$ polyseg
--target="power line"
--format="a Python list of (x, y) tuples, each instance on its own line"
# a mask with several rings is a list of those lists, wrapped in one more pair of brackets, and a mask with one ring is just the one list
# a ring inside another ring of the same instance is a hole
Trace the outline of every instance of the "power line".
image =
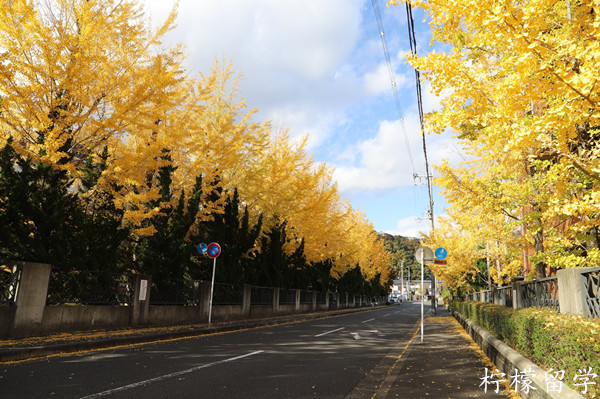
[[(378, 25), (381, 41), (387, 65), (393, 91), (395, 101), (398, 112), (402, 130), (404, 136), (407, 149), (415, 182), (420, 177), (416, 172), (408, 138), (406, 131), (402, 109), (399, 98), (393, 69), (390, 57), (379, 7), (378, 0), (371, 0), (376, 20)], [(422, 135), (423, 149), (425, 162), (427, 183), (429, 198), (429, 208), (428, 217), (431, 221), (432, 231), (434, 228), (433, 197), (431, 179), (432, 178), (429, 167), (425, 134), (423, 121), (424, 117), (420, 77), (419, 71), (415, 68), (416, 87), (419, 118)], [(417, 46), (414, 25), (414, 20), (412, 14), (412, 8), (408, 0), (406, 3), (409, 39), (412, 56), (417, 56)]]
[(380, 37), (384, 53), (390, 79), (396, 105), (402, 130), (404, 137), (408, 155), (410, 160), (413, 176), (417, 175), (415, 171), (414, 161), (412, 155), (408, 138), (406, 131), (402, 108), (400, 102), (397, 90), (397, 87), (394, 72), (388, 50), (386, 38), (380, 11), (379, 9), (378, 0), (371, 0), (376, 20), (378, 25)]
[[(423, 117), (424, 117), (422, 101), (422, 94), (421, 89), (420, 74), (419, 70), (415, 68), (416, 87), (418, 107), (424, 155), (426, 170), (426, 176), (429, 195), (429, 215), (431, 222), (432, 232), (435, 227), (434, 221), (432, 184), (431, 179), (432, 177), (430, 173), (429, 166)], [(411, 49), (411, 53), (415, 58), (417, 54), (417, 45), (414, 24), (414, 19), (412, 13), (412, 6), (410, 5), (410, 1), (406, 1), (405, 4), (407, 12), (407, 16), (409, 39)]]

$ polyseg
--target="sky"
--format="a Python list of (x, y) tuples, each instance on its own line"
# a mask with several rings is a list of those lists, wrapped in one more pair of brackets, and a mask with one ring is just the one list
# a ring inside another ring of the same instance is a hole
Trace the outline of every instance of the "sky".
[[(177, 28), (168, 34), (167, 45), (184, 44), (187, 54), (186, 67), (190, 73), (200, 72), (207, 74), (216, 59), (231, 61), (236, 71), (242, 75), (239, 89), (249, 108), (258, 108), (257, 121), (271, 120), (274, 132), (289, 128), (289, 137), (296, 141), (308, 134), (308, 151), (316, 162), (324, 162), (331, 168), (341, 197), (363, 213), (378, 232), (414, 237), (430, 230), (431, 223), (426, 214), (429, 204), (422, 137), (420, 133), (414, 71), (404, 58), (410, 50), (405, 6), (386, 7), (386, 0), (179, 0)], [(459, 152), (450, 134), (425, 136), (430, 166), (439, 163), (444, 159), (459, 160)], [(163, 23), (176, 1), (172, 0), (142, 0), (153, 24)], [(414, 10), (418, 53), (423, 54), (430, 51), (431, 32), (422, 12)], [(395, 83), (401, 106), (397, 107), (372, 1), (377, 3), (381, 15)], [(423, 87), (423, 104), (425, 112), (439, 109), (439, 99), (429, 92), (429, 86), (426, 81)], [(434, 214), (437, 218), (444, 213), (444, 201), (434, 186)]]

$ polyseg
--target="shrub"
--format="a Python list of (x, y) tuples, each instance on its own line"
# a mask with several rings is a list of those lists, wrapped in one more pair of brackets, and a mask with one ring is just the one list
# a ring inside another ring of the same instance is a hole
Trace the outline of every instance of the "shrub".
[(592, 319), (577, 315), (569, 315), (547, 308), (536, 308), (514, 309), (487, 303), (454, 301), (454, 309), (501, 340), (545, 370), (565, 370), (563, 382), (579, 393), (583, 392), (585, 386), (574, 386), (584, 382), (580, 379), (574, 380), (575, 376), (582, 374), (580, 370), (592, 368), (592, 373), (599, 375), (594, 378), (588, 380), (596, 384), (587, 386), (587, 392), (584, 396), (590, 398), (600, 398), (600, 319)]

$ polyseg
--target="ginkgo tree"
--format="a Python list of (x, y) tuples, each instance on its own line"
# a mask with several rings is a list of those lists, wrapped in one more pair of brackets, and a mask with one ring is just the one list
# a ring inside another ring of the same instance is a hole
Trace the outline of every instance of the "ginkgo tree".
[(98, 157), (105, 147), (109, 149), (108, 173), (121, 184), (119, 204), (128, 204), (126, 218), (137, 224), (147, 213), (136, 205), (148, 200), (145, 188), (146, 171), (160, 168), (160, 151), (176, 138), (176, 134), (166, 135), (161, 125), (169, 112), (176, 109), (183, 96), (182, 85), (185, 76), (181, 63), (183, 56), (180, 47), (158, 52), (164, 34), (174, 27), (175, 12), (171, 14), (159, 29), (152, 31), (145, 26), (141, 5), (130, 1), (78, 1), (60, 0), (43, 2), (1, 1), (0, 32), (0, 125), (0, 146), (12, 137), (12, 146), (21, 154), (54, 167), (67, 169), (74, 179), (81, 175), (78, 169), (88, 157)]
[[(93, 220), (101, 210), (110, 218), (107, 228), (119, 229), (117, 246), (126, 259), (118, 263), (142, 271), (152, 263), (152, 273), (173, 277), (187, 273), (194, 262), (193, 254), (183, 253), (169, 270), (160, 270), (160, 263), (175, 256), (152, 252), (162, 245), (190, 250), (193, 240), (210, 230), (230, 226), (255, 239), (254, 244), (247, 242), (239, 253), (246, 258), (238, 265), (243, 268), (266, 247), (275, 244), (267, 240), (285, 229), (285, 237), (280, 240), (286, 258), (315, 268), (315, 276), (325, 269), (334, 280), (358, 269), (365, 281), (379, 280), (383, 287), (392, 277), (388, 257), (365, 216), (341, 200), (328, 165), (315, 163), (306, 151), (306, 140), (293, 144), (285, 131), (275, 135), (268, 121), (256, 121), (256, 109), (248, 109), (237, 87), (238, 76), (229, 62), (217, 61), (209, 72), (192, 77), (183, 66), (184, 50), (181, 46), (169, 47), (164, 43), (165, 34), (175, 28), (176, 7), (158, 28), (150, 28), (141, 2), (133, 0), (0, 0), (0, 146), (16, 160), (56, 171), (62, 187)], [(0, 195), (0, 214), (9, 213), (13, 204)], [(0, 176), (18, 181), (19, 167)], [(32, 225), (26, 214), (22, 224)], [(241, 223), (229, 220), (233, 214)], [(32, 232), (33, 241), (41, 238)]]
[[(598, 144), (600, 110), (597, 72), (600, 66), (600, 8), (592, 2), (536, 0), (525, 2), (463, 0), (459, 1), (415, 0), (410, 3), (429, 13), (434, 40), (447, 46), (449, 50), (408, 58), (431, 84), (435, 94), (444, 93), (441, 110), (427, 115), (425, 129), (429, 133), (441, 133), (449, 129), (455, 132), (469, 150), (479, 149), (473, 155), (473, 162), (481, 167), (477, 172), (443, 165), (442, 182), (452, 203), (461, 203), (465, 211), (467, 204), (491, 202), (487, 206), (490, 211), (508, 214), (509, 219), (519, 220), (526, 244), (537, 252), (532, 258), (538, 276), (544, 276), (547, 266), (553, 268), (594, 264), (598, 259), (600, 196), (600, 148)], [(467, 216), (455, 213), (458, 218)]]

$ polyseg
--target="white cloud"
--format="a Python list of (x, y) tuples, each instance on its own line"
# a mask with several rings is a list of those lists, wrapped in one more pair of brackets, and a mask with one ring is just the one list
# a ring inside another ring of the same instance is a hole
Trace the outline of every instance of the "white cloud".
[(394, 235), (400, 235), (406, 237), (421, 238), (422, 236), (421, 232), (428, 234), (431, 230), (430, 223), (428, 220), (417, 219), (416, 217), (407, 217), (398, 220), (395, 229), (391, 231), (386, 231), (386, 233)]
[[(347, 192), (366, 190), (389, 189), (412, 184), (412, 167), (406, 144), (405, 131), (410, 141), (411, 135), (418, 135), (418, 124), (413, 118), (404, 121), (404, 131), (400, 120), (392, 121), (383, 121), (380, 125), (376, 136), (360, 143), (352, 149), (357, 165), (341, 166), (335, 166), (334, 177), (338, 183), (340, 191)], [(414, 151), (414, 140), (410, 150), (411, 155)]]
[[(392, 87), (389, 73), (389, 69), (386, 63), (381, 63), (372, 71), (365, 74), (364, 77), (365, 92), (372, 95), (388, 94), (392, 93)], [(412, 82), (407, 75), (394, 71), (394, 80), (397, 90), (408, 87)]]
[[(317, 146), (330, 134), (346, 108), (362, 96), (361, 85), (354, 69), (346, 64), (349, 55), (354, 51), (361, 36), (362, 8), (366, 0), (309, 0), (297, 1), (263, 0), (244, 1), (236, 0), (180, 0), (177, 29), (171, 33), (173, 44), (182, 40), (187, 49), (189, 69), (207, 73), (215, 59), (232, 60), (235, 67), (244, 77), (240, 84), (241, 93), (250, 108), (259, 107), (258, 119), (265, 120), (274, 119), (275, 124), (290, 128), (292, 139), (310, 132), (309, 147)], [(163, 21), (174, 1), (168, 0), (145, 0), (154, 20)]]

